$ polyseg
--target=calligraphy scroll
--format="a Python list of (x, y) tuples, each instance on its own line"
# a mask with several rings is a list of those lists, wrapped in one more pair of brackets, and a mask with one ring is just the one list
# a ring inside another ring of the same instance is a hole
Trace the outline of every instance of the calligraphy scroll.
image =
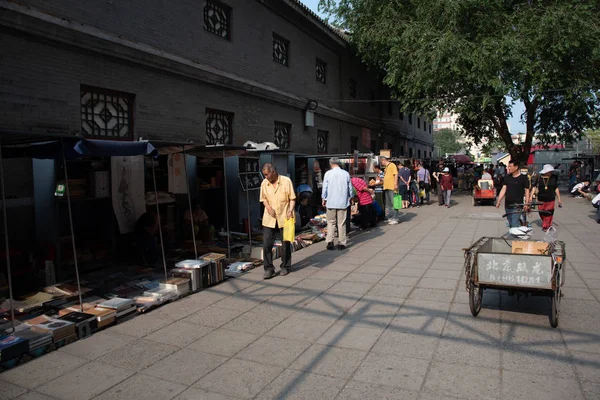
[(129, 233), (134, 231), (137, 219), (146, 211), (145, 201), (144, 164), (144, 156), (121, 157), (111, 157), (111, 166), (112, 204), (118, 222), (120, 233)]

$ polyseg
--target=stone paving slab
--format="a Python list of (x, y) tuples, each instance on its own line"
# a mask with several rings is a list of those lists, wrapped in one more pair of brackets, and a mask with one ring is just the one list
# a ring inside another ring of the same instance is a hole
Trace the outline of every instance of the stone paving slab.
[[(538, 297), (517, 298), (502, 291), (486, 290), (482, 310), (476, 319), (470, 313), (464, 279), (462, 250), (480, 237), (503, 235), (507, 230), (500, 211), (492, 207), (472, 208), (470, 196), (456, 196), (452, 209), (431, 206), (405, 212), (404, 222), (395, 226), (382, 225), (352, 239), (346, 251), (326, 251), (322, 242), (294, 254), (294, 270), (289, 276), (263, 281), (261, 268), (77, 342), (0, 375), (0, 399), (42, 400), (83, 399), (249, 399), (416, 399), (420, 400), (502, 398), (592, 400), (600, 397), (600, 227), (590, 218), (589, 204), (566, 198), (565, 207), (555, 212), (560, 239), (567, 243), (567, 283), (564, 288), (559, 329), (549, 327), (549, 299)], [(535, 231), (539, 231), (538, 216), (532, 216)]]

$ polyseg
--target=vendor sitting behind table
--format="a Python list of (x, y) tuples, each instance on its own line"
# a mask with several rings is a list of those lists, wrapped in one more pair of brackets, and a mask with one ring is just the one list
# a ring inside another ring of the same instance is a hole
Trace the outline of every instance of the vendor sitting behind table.
[(310, 202), (312, 195), (310, 192), (302, 192), (300, 195), (300, 202), (298, 206), (297, 211), (299, 215), (300, 229), (305, 228), (309, 223), (312, 217), (313, 217), (312, 212), (312, 208)]
[[(212, 236), (210, 227), (210, 223), (207, 215), (197, 203), (192, 206), (193, 214), (194, 228), (195, 240), (208, 241), (212, 240)], [(183, 228), (184, 238), (186, 240), (193, 240), (191, 229), (191, 224), (190, 211), (189, 209), (184, 212), (182, 230)]]
[(158, 227), (158, 219), (155, 211), (151, 210), (150, 212), (146, 212), (140, 216), (136, 222), (134, 234), (135, 236), (135, 244), (138, 254), (144, 265), (154, 265), (158, 261), (160, 252), (157, 241)]

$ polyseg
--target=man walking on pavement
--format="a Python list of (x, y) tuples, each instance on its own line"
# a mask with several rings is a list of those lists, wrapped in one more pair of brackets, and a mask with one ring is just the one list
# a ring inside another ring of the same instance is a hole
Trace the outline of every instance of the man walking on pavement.
[(323, 181), (322, 202), (323, 207), (326, 207), (327, 225), (327, 234), (326, 241), (328, 250), (334, 250), (334, 236), (337, 226), (338, 238), (338, 250), (346, 249), (347, 241), (346, 237), (347, 233), (346, 228), (347, 212), (353, 192), (350, 176), (348, 172), (340, 168), (341, 163), (338, 157), (331, 157), (330, 162), (331, 169), (325, 173)]
[(264, 279), (269, 279), (275, 276), (275, 269), (273, 265), (273, 257), (272, 253), (275, 237), (279, 232), (282, 240), (281, 255), (282, 262), (280, 275), (285, 276), (290, 272), (291, 266), (291, 243), (283, 240), (283, 229), (286, 219), (293, 218), (296, 198), (292, 181), (287, 177), (278, 175), (275, 166), (270, 163), (263, 164), (262, 172), (265, 178), (262, 183), (260, 189), (260, 202), (262, 202), (265, 208), (262, 220), (263, 230), (263, 241)]
[[(502, 200), (506, 197), (505, 204), (505, 211), (507, 215), (507, 219), (509, 224), (509, 228), (516, 228), (521, 226), (520, 221), (521, 213), (515, 212), (519, 209), (512, 204), (522, 204), (525, 199), (529, 199), (529, 188), (530, 184), (527, 176), (521, 174), (519, 163), (511, 160), (508, 165), (507, 172), (508, 172), (504, 178), (503, 186), (497, 201), (496, 208), (499, 208)], [(524, 211), (528, 211), (529, 206), (524, 206)]]
[(381, 163), (385, 168), (384, 182), (383, 186), (386, 206), (386, 215), (389, 225), (394, 225), (399, 223), (397, 211), (394, 208), (394, 196), (398, 191), (398, 171), (396, 165), (388, 160), (387, 157), (381, 156)]

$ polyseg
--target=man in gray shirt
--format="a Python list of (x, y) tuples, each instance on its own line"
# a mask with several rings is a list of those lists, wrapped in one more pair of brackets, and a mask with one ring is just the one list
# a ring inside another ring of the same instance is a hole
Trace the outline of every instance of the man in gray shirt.
[(404, 162), (400, 161), (399, 164), (398, 176), (399, 174), (398, 181), (399, 193), (402, 197), (402, 206), (405, 210), (409, 205), (409, 200), (410, 192), (409, 194), (410, 183), (412, 178), (410, 169), (405, 166)]

